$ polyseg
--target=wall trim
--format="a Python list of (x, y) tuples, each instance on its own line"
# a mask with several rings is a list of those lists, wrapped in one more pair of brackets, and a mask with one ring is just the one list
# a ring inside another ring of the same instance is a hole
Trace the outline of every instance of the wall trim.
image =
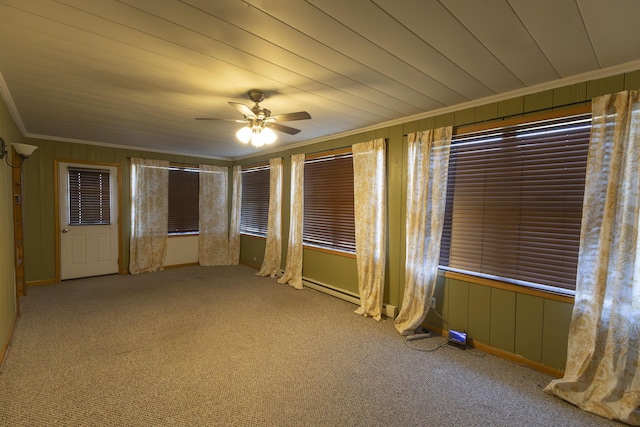
[[(24, 137), (27, 133), (26, 128), (23, 122), (13, 99), (7, 85), (5, 79), (0, 71), (0, 95), (4, 100), (6, 104), (10, 114), (20, 131)], [(12, 141), (15, 142), (23, 142), (21, 141)]]
[(41, 279), (43, 280), (38, 280), (28, 281), (25, 283), (29, 286), (35, 286), (48, 285), (52, 284), (57, 283), (56, 279)]
[(14, 313), (13, 320), (8, 332), (7, 338), (3, 346), (0, 350), (0, 372), (3, 366), (8, 349), (10, 348), (16, 323), (17, 313)]
[(260, 266), (252, 264), (245, 262), (241, 261), (240, 260), (239, 265), (244, 265), (252, 268), (256, 270), (259, 270), (260, 268)]
[(442, 274), (445, 278), (453, 279), (475, 284), (514, 292), (566, 303), (574, 304), (574, 297), (520, 285), (499, 281), (452, 271), (443, 271)]
[[(545, 365), (542, 363), (528, 359), (520, 355), (510, 352), (470, 339), (468, 343), (470, 347), (478, 350), (498, 357), (507, 360), (529, 367), (535, 370), (557, 378), (560, 378), (564, 376), (564, 371)], [(423, 323), (423, 328), (437, 333), (443, 336), (448, 336), (448, 330), (443, 330), (433, 326)]]
[(161, 267), (164, 269), (170, 269), (183, 267), (192, 266), (196, 266), (200, 264), (197, 262), (193, 262), (191, 263), (178, 264), (170, 265), (165, 265)]

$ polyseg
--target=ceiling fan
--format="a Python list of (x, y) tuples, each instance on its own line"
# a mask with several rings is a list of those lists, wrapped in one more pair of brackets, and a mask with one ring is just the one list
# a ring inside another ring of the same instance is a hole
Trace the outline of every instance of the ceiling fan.
[(236, 133), (237, 138), (243, 143), (247, 143), (251, 142), (254, 146), (259, 147), (265, 144), (271, 144), (276, 140), (276, 134), (272, 131), (274, 130), (293, 135), (297, 134), (301, 130), (280, 124), (280, 122), (311, 119), (310, 114), (305, 111), (291, 113), (271, 116), (271, 111), (258, 105), (266, 98), (264, 92), (257, 89), (248, 90), (248, 98), (255, 103), (252, 109), (243, 104), (235, 102), (229, 102), (230, 105), (235, 108), (242, 114), (244, 118), (236, 120), (232, 119), (200, 118), (196, 118), (196, 120), (220, 120), (233, 121), (248, 124)]

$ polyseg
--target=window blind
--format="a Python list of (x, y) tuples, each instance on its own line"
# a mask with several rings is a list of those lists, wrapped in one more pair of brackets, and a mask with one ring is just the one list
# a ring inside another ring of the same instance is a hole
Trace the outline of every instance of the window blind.
[(260, 166), (246, 169), (242, 171), (242, 196), (241, 209), (240, 232), (244, 234), (266, 237), (267, 233), (269, 203), (270, 189), (270, 166)]
[(548, 286), (555, 288), (575, 289), (575, 284), (587, 156), (591, 123), (590, 113), (454, 136), (451, 148), (447, 195), (447, 201), (439, 265), (472, 274), (476, 273), (519, 283)]
[(68, 167), (68, 174), (69, 198), (69, 225), (101, 225), (110, 224), (110, 175), (109, 170), (87, 169)]
[(170, 168), (169, 173), (168, 210), (168, 234), (190, 233), (199, 231), (199, 173), (197, 169), (186, 169)]
[(353, 161), (351, 153), (316, 158), (305, 161), (304, 178), (304, 213), (303, 240), (304, 244), (346, 252), (355, 253), (354, 193), (353, 174)]

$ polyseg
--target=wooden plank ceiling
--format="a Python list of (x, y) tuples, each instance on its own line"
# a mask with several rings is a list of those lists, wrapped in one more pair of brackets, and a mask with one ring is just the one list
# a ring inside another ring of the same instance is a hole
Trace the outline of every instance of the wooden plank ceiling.
[(221, 158), (237, 158), (261, 151), (238, 143), (233, 136), (240, 125), (231, 121), (195, 121), (194, 117), (243, 118), (228, 102), (240, 102), (252, 107), (246, 92), (254, 87), (266, 91), (267, 98), (261, 105), (276, 114), (308, 110), (311, 120), (282, 123), (302, 130), (295, 136), (279, 133), (276, 149), (383, 124), (581, 74), (640, 61), (637, 21), (640, 16), (640, 2), (632, 0), (401, 0), (180, 0), (0, 0), (0, 89), (25, 135)]

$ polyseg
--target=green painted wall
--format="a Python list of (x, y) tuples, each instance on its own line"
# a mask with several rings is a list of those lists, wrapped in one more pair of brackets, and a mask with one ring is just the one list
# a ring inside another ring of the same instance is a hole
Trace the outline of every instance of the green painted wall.
[[(409, 133), (448, 125), (461, 126), (521, 116), (589, 102), (592, 97), (640, 87), (640, 70), (607, 78), (582, 82), (562, 87), (396, 125), (386, 128), (322, 142), (266, 155), (258, 155), (233, 163), (245, 165), (267, 162), (269, 158), (284, 157), (283, 218), (283, 249), (282, 268), (285, 264), (288, 227), (290, 156), (294, 154), (319, 152), (346, 147), (376, 138), (387, 138), (388, 230), (388, 245), (386, 271), (385, 302), (400, 307), (404, 292), (406, 174), (407, 142), (405, 135)], [(437, 308), (452, 328), (467, 331), (470, 338), (501, 350), (516, 354), (562, 371), (566, 361), (566, 343), (572, 305), (552, 300), (455, 280), (447, 280), (441, 277), (436, 288)], [(355, 260), (338, 255), (305, 250), (303, 264), (303, 276), (351, 292), (357, 292), (357, 273)], [(265, 243), (259, 239), (242, 238), (241, 263), (260, 266)], [(441, 329), (448, 329), (448, 325), (431, 313), (425, 323)]]
[[(282, 268), (285, 262), (288, 227), (290, 155), (300, 153), (311, 153), (346, 147), (376, 138), (387, 138), (388, 220), (388, 246), (386, 271), (385, 302), (399, 307), (403, 298), (406, 182), (407, 133), (448, 125), (458, 126), (523, 115), (589, 101), (593, 97), (622, 90), (640, 88), (640, 70), (607, 78), (582, 82), (550, 90), (414, 121), (266, 155), (260, 155), (232, 163), (246, 165), (264, 162), (273, 157), (284, 157), (283, 228), (283, 247)], [(457, 328), (467, 330), (471, 338), (499, 349), (517, 354), (557, 369), (563, 369), (566, 357), (566, 341), (571, 312), (571, 304), (470, 283), (440, 278), (436, 289), (437, 307), (447, 321)], [(40, 147), (24, 165), (26, 278), (28, 282), (51, 281), (55, 278), (54, 159), (116, 163), (120, 165), (122, 177), (122, 194), (121, 217), (124, 266), (128, 265), (129, 216), (129, 157), (155, 158), (187, 163), (202, 163), (232, 166), (230, 162), (89, 145), (25, 138), (23, 142)], [(357, 292), (357, 272), (354, 258), (305, 250), (303, 275), (349, 292)], [(4, 272), (14, 270), (10, 221), (2, 219), (0, 225), (2, 236), (0, 251), (0, 310), (0, 340), (6, 334), (15, 313), (12, 275)], [(243, 236), (241, 240), (241, 262), (257, 266), (261, 264), (264, 251), (264, 240)], [(0, 212), (7, 214), (3, 218), (11, 218), (11, 206), (6, 202), (11, 174), (0, 168)], [(3, 104), (0, 113), (0, 132), (17, 140), (21, 139)], [(426, 323), (446, 329), (441, 320), (430, 313)]]
[(111, 163), (120, 165), (121, 181), (121, 205), (120, 213), (123, 266), (126, 272), (129, 262), (130, 206), (130, 157), (165, 160), (178, 163), (219, 165), (224, 166), (231, 166), (231, 162), (178, 155), (166, 154), (74, 143), (28, 138), (24, 138), (25, 143), (40, 147), (24, 164), (25, 208), (25, 255), (27, 268), (26, 275), (27, 282), (50, 282), (55, 280), (55, 235), (57, 228), (55, 221), (55, 185), (54, 170), (55, 160), (61, 161), (66, 160), (82, 162), (90, 162)]
[[(13, 219), (13, 205), (12, 170), (6, 163), (7, 158), (0, 159), (0, 353), (3, 350), (9, 338), (16, 314), (15, 273)], [(4, 102), (0, 96), (0, 136), (8, 146), (7, 148), (9, 159), (11, 158), (11, 143), (17, 143), (22, 142), (22, 137)]]

